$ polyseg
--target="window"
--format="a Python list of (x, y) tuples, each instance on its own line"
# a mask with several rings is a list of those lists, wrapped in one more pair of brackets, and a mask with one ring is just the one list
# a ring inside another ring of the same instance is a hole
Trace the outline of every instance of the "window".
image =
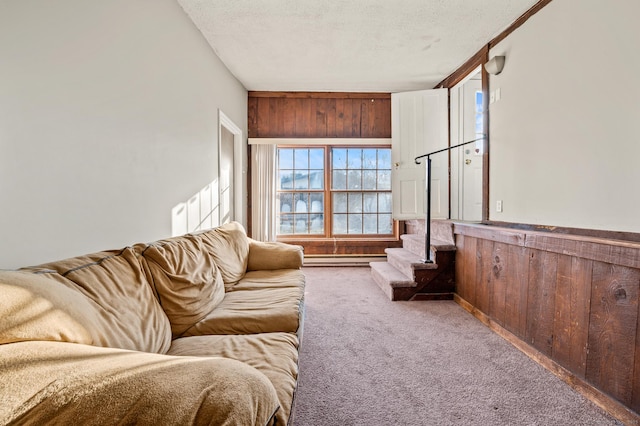
[(277, 234), (285, 235), (290, 234), (325, 234), (324, 228), (325, 174), (325, 148), (279, 148), (278, 153), (278, 182), (279, 212)]
[(484, 151), (484, 141), (482, 138), (484, 134), (484, 119), (483, 96), (483, 92), (479, 90), (475, 92), (475, 139), (479, 139), (475, 144), (476, 148), (475, 152), (479, 155), (482, 155)]
[(371, 147), (278, 147), (278, 154), (278, 236), (299, 235), (326, 237), (345, 236), (343, 237), (393, 235), (393, 222), (391, 208), (391, 148)]

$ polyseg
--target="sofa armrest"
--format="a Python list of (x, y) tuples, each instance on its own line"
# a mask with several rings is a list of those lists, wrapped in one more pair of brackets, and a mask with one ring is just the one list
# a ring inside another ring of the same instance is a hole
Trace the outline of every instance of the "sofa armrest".
[(249, 238), (249, 250), (247, 271), (286, 269), (298, 269), (302, 267), (304, 255), (303, 247), (299, 245), (294, 245), (277, 242), (262, 242)]
[(189, 424), (244, 425), (272, 425), (279, 406), (276, 390), (266, 376), (247, 364), (235, 360), (217, 357), (173, 356), (58, 342), (32, 341), (0, 345), (0, 424), (42, 424), (46, 423), (95, 425), (114, 424), (147, 424), (180, 425)]

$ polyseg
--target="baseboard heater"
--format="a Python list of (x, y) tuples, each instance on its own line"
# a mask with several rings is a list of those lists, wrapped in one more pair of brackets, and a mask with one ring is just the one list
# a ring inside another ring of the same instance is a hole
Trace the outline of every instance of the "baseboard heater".
[(379, 255), (305, 255), (304, 260), (304, 266), (368, 266), (370, 262), (382, 262), (386, 261), (386, 255), (381, 254)]

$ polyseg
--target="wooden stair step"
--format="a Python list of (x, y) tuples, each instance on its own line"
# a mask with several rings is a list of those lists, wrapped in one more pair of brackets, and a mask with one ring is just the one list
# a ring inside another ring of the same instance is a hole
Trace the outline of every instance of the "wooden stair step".
[(405, 289), (409, 290), (414, 289), (417, 283), (409, 278), (392, 266), (387, 262), (370, 262), (371, 274), (374, 281), (387, 296), (392, 301), (397, 300), (396, 293), (398, 289)]
[(455, 246), (455, 240), (453, 228), (453, 222), (446, 220), (431, 220), (431, 234), (432, 246), (434, 241), (439, 241), (441, 245), (446, 245)]
[[(424, 234), (404, 234), (400, 236), (403, 242), (403, 248), (407, 249), (423, 259), (425, 256), (425, 238)], [(451, 244), (447, 241), (431, 238), (431, 245), (432, 251), (455, 251), (456, 247), (455, 244)]]
[(433, 263), (425, 263), (424, 258), (405, 248), (388, 248), (384, 250), (387, 254), (387, 262), (391, 264), (395, 268), (415, 281), (415, 270), (432, 269), (437, 269), (437, 264)]
[(417, 285), (415, 281), (387, 262), (370, 262), (370, 264), (374, 277), (378, 276), (381, 280), (384, 283), (390, 287), (394, 288), (399, 287), (414, 287)]

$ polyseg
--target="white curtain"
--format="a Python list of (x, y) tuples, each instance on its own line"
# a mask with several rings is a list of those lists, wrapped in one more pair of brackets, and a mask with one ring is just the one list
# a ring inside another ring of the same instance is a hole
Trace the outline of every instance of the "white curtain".
[(276, 235), (276, 144), (256, 144), (251, 146), (252, 158), (251, 174), (252, 202), (252, 238), (261, 241), (275, 241)]

